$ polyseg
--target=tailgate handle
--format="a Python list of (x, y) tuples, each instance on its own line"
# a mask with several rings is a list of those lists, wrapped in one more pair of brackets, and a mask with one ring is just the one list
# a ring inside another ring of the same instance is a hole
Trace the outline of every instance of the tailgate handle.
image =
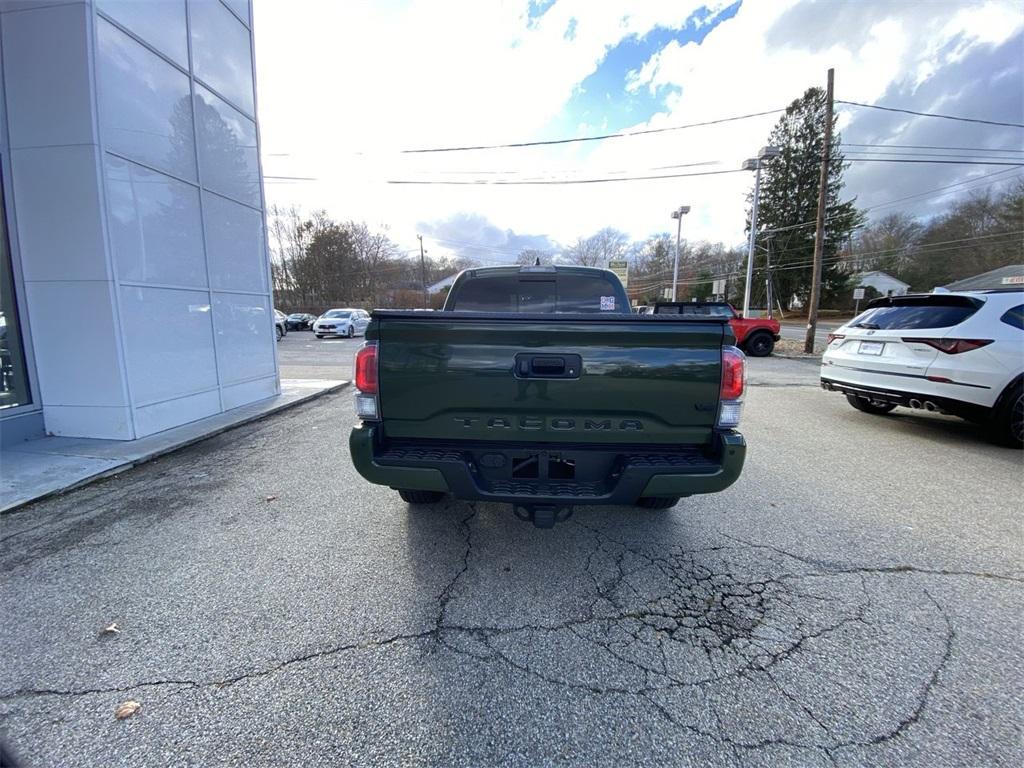
[(576, 379), (580, 377), (582, 362), (581, 356), (577, 354), (560, 355), (521, 353), (515, 356), (514, 375), (518, 378), (561, 378)]
[(566, 370), (566, 362), (564, 358), (560, 357), (536, 357), (532, 359), (531, 372), (538, 375), (547, 375), (552, 376), (563, 375)]

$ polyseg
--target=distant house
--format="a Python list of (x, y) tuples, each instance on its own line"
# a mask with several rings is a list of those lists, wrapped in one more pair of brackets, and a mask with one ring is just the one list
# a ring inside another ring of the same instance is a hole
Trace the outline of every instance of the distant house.
[(1006, 289), (1015, 286), (1024, 286), (1024, 265), (1019, 264), (1005, 266), (983, 273), (956, 281), (936, 289), (938, 291), (972, 291)]
[(434, 294), (438, 293), (446, 288), (450, 288), (454, 282), (458, 275), (458, 273), (454, 273), (427, 287), (428, 294)]
[(908, 292), (910, 285), (882, 271), (869, 271), (854, 276), (857, 287), (871, 287), (883, 296), (899, 296), (904, 295)]

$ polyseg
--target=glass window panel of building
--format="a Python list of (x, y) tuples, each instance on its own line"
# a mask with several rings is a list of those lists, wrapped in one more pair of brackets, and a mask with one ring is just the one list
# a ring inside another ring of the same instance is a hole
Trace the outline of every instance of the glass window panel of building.
[(198, 188), (109, 154), (105, 158), (109, 225), (118, 278), (123, 281), (203, 287), (207, 284)]
[(200, 166), (202, 170), (202, 183), (204, 187), (255, 207), (261, 207), (260, 182), (255, 123), (208, 90), (196, 83), (196, 117)]
[(98, 27), (99, 110), (105, 145), (108, 150), (179, 177), (194, 181), (196, 177), (195, 147), (189, 77), (104, 20), (100, 18)]
[(249, 30), (218, 0), (190, 0), (190, 23), (192, 43), (193, 75), (215, 90), (237, 107), (250, 116), (254, 116), (254, 103), (251, 47)]
[(263, 220), (260, 212), (209, 192), (203, 192), (203, 202), (206, 219), (207, 249), (211, 286), (215, 289), (263, 293), (267, 291)]
[(247, 24), (251, 24), (251, 19), (248, 0), (224, 0), (227, 5)]
[(185, 0), (97, 0), (97, 9), (119, 23), (184, 68), (188, 69), (188, 45)]
[(274, 375), (273, 334), (273, 315), (267, 297), (243, 294), (215, 293), (213, 304), (213, 322), (218, 341), (217, 348), (218, 367), (223, 385)]

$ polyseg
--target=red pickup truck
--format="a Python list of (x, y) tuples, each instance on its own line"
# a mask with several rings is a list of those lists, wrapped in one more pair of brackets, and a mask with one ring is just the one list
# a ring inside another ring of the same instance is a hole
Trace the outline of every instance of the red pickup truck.
[(702, 315), (718, 317), (724, 316), (728, 318), (737, 343), (748, 355), (758, 357), (771, 355), (775, 342), (780, 339), (780, 322), (771, 318), (745, 318), (726, 302), (665, 302), (655, 304), (654, 314), (669, 314)]

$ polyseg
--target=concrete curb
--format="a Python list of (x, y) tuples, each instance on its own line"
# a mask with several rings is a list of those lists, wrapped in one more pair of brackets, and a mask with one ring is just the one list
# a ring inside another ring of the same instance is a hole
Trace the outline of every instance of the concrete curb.
[(340, 391), (350, 386), (351, 382), (343, 381), (335, 385), (311, 391), (308, 395), (302, 395), (288, 401), (277, 404), (266, 410), (242, 416), (236, 421), (216, 426), (204, 433), (183, 438), (179, 441), (171, 443), (97, 472), (84, 478), (80, 478), (62, 487), (46, 491), (30, 498), (20, 499), (4, 506), (0, 507), (0, 515), (11, 512), (38, 501), (64, 494), (98, 481), (121, 473), (161, 457), (256, 421), (294, 407)]
[(797, 355), (781, 354), (774, 351), (771, 356), (783, 359), (821, 363), (821, 355)]

